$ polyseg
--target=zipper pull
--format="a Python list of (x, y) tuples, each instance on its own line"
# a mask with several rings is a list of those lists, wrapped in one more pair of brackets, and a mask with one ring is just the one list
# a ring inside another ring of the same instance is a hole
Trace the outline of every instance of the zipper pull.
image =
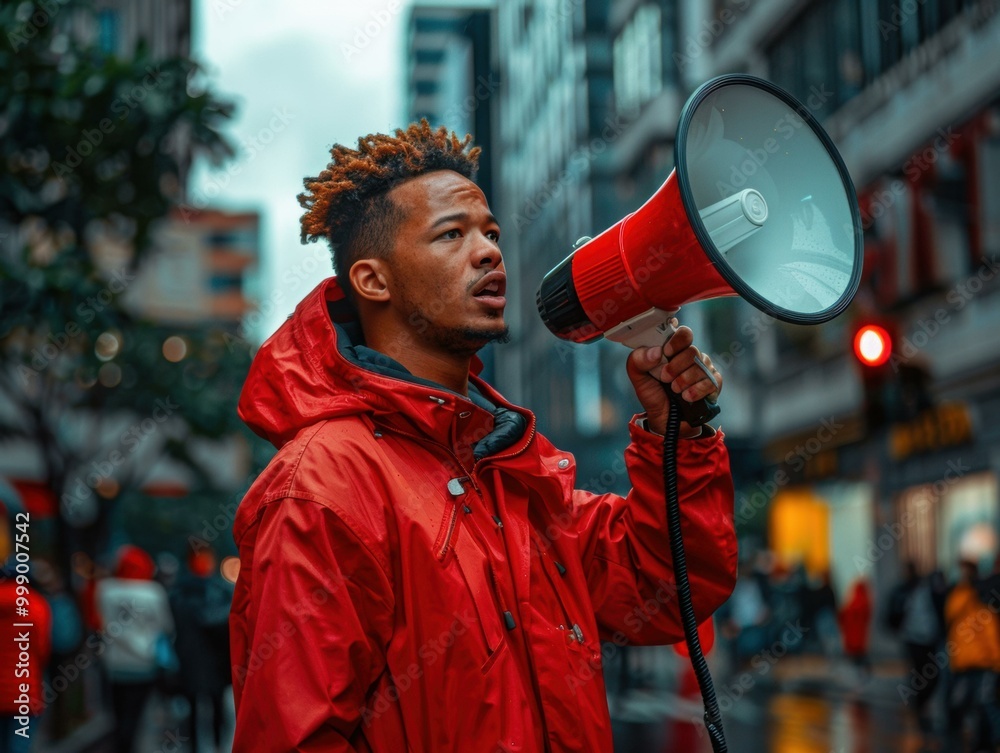
[(503, 527), (503, 523), (501, 519), (497, 515), (493, 515), (492, 518), (496, 524), (497, 528), (502, 529)]
[(464, 477), (458, 477), (450, 479), (447, 484), (447, 491), (454, 497), (458, 497), (464, 495), (466, 491), (463, 486), (463, 482), (471, 480), (466, 476)]
[(571, 629), (577, 641), (582, 644), (584, 640), (582, 630), (578, 624), (573, 624)]

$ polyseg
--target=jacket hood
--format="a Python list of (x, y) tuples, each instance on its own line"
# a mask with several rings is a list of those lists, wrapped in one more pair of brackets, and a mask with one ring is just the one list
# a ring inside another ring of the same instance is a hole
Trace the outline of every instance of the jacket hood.
[(528, 411), (510, 405), (494, 389), (476, 377), (483, 364), (474, 356), (470, 370), (470, 397), (461, 396), (436, 383), (411, 375), (401, 363), (364, 345), (360, 324), (352, 307), (347, 302), (335, 276), (324, 280), (300, 302), (291, 316), (261, 346), (254, 359), (240, 397), (238, 411), (242, 420), (256, 433), (280, 448), (302, 429), (323, 420), (363, 414), (388, 422), (406, 422), (419, 433), (448, 437), (450, 416), (458, 405), (492, 417), (501, 436), (493, 436), (488, 451), (512, 444), (535, 419)]

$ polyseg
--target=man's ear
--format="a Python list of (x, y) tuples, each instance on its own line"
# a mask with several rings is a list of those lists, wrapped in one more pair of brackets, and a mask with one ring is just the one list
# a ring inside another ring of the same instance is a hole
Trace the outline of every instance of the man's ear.
[(387, 302), (390, 298), (389, 286), (390, 274), (386, 264), (381, 259), (373, 258), (371, 259), (361, 259), (353, 264), (349, 272), (349, 279), (357, 298), (373, 302)]

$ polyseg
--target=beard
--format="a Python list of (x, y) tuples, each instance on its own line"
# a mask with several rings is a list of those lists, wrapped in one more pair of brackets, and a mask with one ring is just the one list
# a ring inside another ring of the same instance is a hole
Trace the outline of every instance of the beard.
[(434, 318), (413, 302), (408, 302), (409, 315), (408, 320), (419, 337), (437, 348), (456, 355), (465, 356), (475, 355), (480, 349), (491, 342), (503, 344), (510, 341), (510, 328), (503, 323), (502, 315), (497, 312), (496, 317), (499, 326), (490, 328), (482, 327), (450, 327), (438, 324)]

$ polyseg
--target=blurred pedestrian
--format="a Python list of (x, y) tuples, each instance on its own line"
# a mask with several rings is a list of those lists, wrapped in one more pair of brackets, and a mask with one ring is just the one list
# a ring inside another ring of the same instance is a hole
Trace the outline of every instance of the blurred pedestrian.
[[(0, 504), (0, 669), (0, 753), (29, 753), (38, 725), (38, 718), (45, 707), (42, 688), (44, 672), (50, 661), (51, 645), (51, 612), (43, 595), (30, 585), (31, 573), (20, 567), (14, 553), (16, 544), (28, 518), (17, 502), (7, 497)], [(18, 575), (28, 575), (29, 583), (19, 582)]]
[(908, 561), (904, 566), (904, 580), (890, 592), (887, 622), (889, 627), (903, 643), (910, 666), (911, 686), (914, 692), (913, 707), (925, 744), (930, 744), (935, 727), (930, 705), (943, 669), (935, 659), (936, 652), (943, 636), (943, 621), (931, 579), (920, 577), (915, 561)]
[(102, 621), (105, 649), (101, 655), (111, 689), (112, 703), (116, 720), (115, 749), (117, 753), (129, 753), (133, 751), (140, 722), (159, 675), (165, 645), (172, 646), (174, 627), (166, 591), (160, 583), (154, 581), (155, 565), (150, 555), (138, 547), (128, 544), (119, 550), (114, 575), (97, 583), (95, 596), (97, 609)]
[[(52, 622), (50, 667), (59, 668), (71, 666), (76, 660), (85, 636), (81, 613), (75, 597), (67, 588), (65, 579), (54, 563), (43, 557), (33, 559), (32, 567), (35, 583), (49, 605)], [(83, 684), (75, 681), (50, 698), (46, 724), (53, 738), (60, 739), (66, 736), (75, 724), (83, 720)]]
[(945, 619), (952, 675), (949, 693), (949, 739), (957, 751), (962, 749), (966, 723), (971, 717), (973, 730), (973, 751), (993, 751), (1000, 740), (1000, 708), (997, 701), (997, 671), (1000, 666), (1000, 628), (997, 623), (997, 615), (983, 603), (977, 590), (978, 568), (974, 561), (961, 561), (959, 580), (947, 597), (945, 604)]
[(803, 610), (805, 614), (804, 624), (807, 632), (812, 629), (819, 648), (825, 658), (831, 660), (839, 656), (841, 641), (838, 624), (838, 608), (836, 595), (833, 588), (829, 571), (825, 571), (808, 583)]
[(872, 600), (867, 582), (863, 579), (858, 579), (852, 585), (849, 597), (837, 615), (843, 642), (843, 651), (848, 660), (857, 667), (863, 678), (867, 678), (872, 670), (868, 653), (869, 631), (872, 614)]
[(224, 691), (231, 683), (228, 621), (232, 595), (231, 586), (218, 575), (215, 552), (207, 546), (191, 548), (187, 558), (187, 570), (180, 575), (170, 596), (177, 634), (176, 646), (180, 663), (180, 688), (188, 700), (190, 709), (188, 733), (193, 751), (199, 751), (199, 719), (203, 710), (202, 701), (207, 705), (215, 750), (221, 750), (222, 740)]
[(767, 599), (766, 580), (758, 573), (751, 560), (743, 560), (739, 566), (739, 577), (730, 599), (720, 608), (718, 617), (721, 624), (721, 633), (730, 643), (730, 655), (733, 672), (745, 669), (751, 658), (765, 648), (768, 635), (767, 628), (771, 614)]
[[(771, 611), (771, 616), (768, 643), (774, 643), (779, 641), (786, 642), (788, 625), (800, 624), (802, 617), (801, 590), (804, 577), (804, 571), (801, 565), (790, 568), (779, 562), (775, 565), (771, 571), (766, 592)], [(797, 652), (801, 650), (804, 636), (787, 644), (788, 652)]]

